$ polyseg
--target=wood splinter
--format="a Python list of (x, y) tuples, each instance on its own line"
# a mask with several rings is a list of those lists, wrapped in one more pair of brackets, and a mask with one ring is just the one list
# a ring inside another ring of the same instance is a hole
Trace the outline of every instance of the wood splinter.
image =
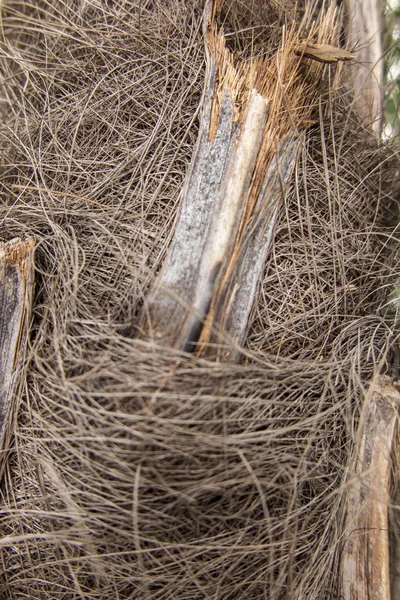
[(0, 479), (3, 473), (5, 458), (13, 432), (16, 399), (20, 382), (20, 369), (23, 363), (26, 352), (26, 345), (31, 309), (32, 296), (34, 281), (34, 253), (35, 241), (32, 237), (25, 240), (16, 238), (8, 242), (0, 243)]
[(355, 55), (350, 53), (344, 49), (335, 47), (327, 44), (320, 44), (304, 43), (295, 49), (296, 54), (323, 63), (335, 63), (341, 61), (350, 61), (355, 59)]

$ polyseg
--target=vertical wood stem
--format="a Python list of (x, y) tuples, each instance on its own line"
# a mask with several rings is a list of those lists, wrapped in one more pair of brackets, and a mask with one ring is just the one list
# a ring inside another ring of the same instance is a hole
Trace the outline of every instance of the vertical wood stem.
[(390, 500), (390, 487), (391, 461), (398, 420), (398, 409), (400, 405), (400, 394), (394, 387), (388, 377), (378, 376), (371, 385), (365, 401), (365, 405), (358, 432), (356, 450), (353, 460), (353, 466), (349, 474), (346, 508), (346, 537), (342, 557), (342, 600), (389, 600), (390, 596), (388, 513), (388, 504)]
[(0, 477), (2, 476), (5, 458), (13, 432), (14, 422), (20, 377), (20, 371), (26, 352), (27, 337), (31, 310), (32, 295), (34, 282), (33, 270), (34, 262), (34, 238), (23, 240), (17, 238), (5, 243), (0, 243)]

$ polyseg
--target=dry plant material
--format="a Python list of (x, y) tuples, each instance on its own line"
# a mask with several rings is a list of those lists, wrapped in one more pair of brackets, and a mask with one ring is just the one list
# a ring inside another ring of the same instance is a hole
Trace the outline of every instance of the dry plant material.
[(355, 55), (341, 48), (337, 48), (327, 44), (318, 44), (306, 43), (299, 46), (295, 49), (296, 54), (323, 63), (335, 63), (341, 61), (349, 61), (355, 59)]
[(391, 463), (399, 417), (400, 393), (395, 389), (389, 377), (379, 376), (373, 381), (366, 397), (357, 438), (358, 443), (349, 476), (346, 504), (346, 518), (345, 541), (342, 557), (342, 596), (344, 600), (390, 600), (389, 545), (388, 507), (390, 501), (391, 473), (392, 467)]
[(31, 311), (31, 305), (34, 280), (33, 272), (35, 243), (32, 237), (24, 240), (16, 238), (8, 242), (0, 243), (0, 478), (3, 473), (4, 467), (4, 461), (13, 432), (15, 418), (19, 403), (18, 398), (20, 387), (20, 370), (23, 364), (26, 353), (27, 336)]
[(245, 341), (255, 296), (273, 238), (278, 213), (285, 196), (285, 190), (295, 167), (303, 131), (315, 110), (324, 89), (324, 67), (314, 66), (306, 70), (300, 58), (312, 56), (321, 63), (352, 59), (352, 55), (330, 46), (329, 42), (337, 38), (339, 21), (335, 10), (330, 9), (310, 28), (309, 37), (318, 37), (318, 44), (303, 46), (299, 58), (299, 29), (294, 25), (283, 31), (281, 43), (271, 57), (245, 60), (234, 56), (227, 47), (223, 30), (218, 31), (216, 21), (224, 3), (209, 2), (205, 12), (206, 46), (209, 57), (203, 110), (198, 141), (185, 187), (180, 217), (169, 253), (156, 286), (145, 303), (139, 327), (140, 334), (158, 343), (184, 350), (195, 350), (202, 354), (225, 338), (237, 349), (222, 352), (223, 358), (239, 357), (238, 351)]
[[(397, 331), (387, 292), (398, 278), (400, 245), (389, 219), (397, 163), (387, 146), (378, 148), (374, 136), (360, 130), (348, 89), (336, 90), (310, 119), (321, 124), (305, 130), (291, 184), (286, 190), (264, 274), (257, 289), (242, 363), (209, 360), (132, 338), (132, 326), (163, 265), (179, 218), (183, 187), (199, 134), (199, 109), (204, 88), (203, 0), (145, 0), (65, 2), (2, 0), (0, 63), (4, 120), (0, 120), (0, 227), (2, 239), (10, 239), (28, 231), (37, 238), (35, 302), (27, 378), (1, 487), (0, 529), (1, 599), (146, 600), (315, 600), (340, 598), (339, 565), (343, 527), (340, 518), (344, 487), (365, 388), (378, 368), (387, 373)], [(282, 26), (298, 25), (300, 39), (305, 41), (320, 8), (310, 14), (311, 3), (230, 0), (221, 18), (228, 47), (254, 57), (253, 46), (267, 61), (282, 45)], [(298, 56), (301, 74), (323, 66)], [(326, 66), (326, 76), (343, 68)]]

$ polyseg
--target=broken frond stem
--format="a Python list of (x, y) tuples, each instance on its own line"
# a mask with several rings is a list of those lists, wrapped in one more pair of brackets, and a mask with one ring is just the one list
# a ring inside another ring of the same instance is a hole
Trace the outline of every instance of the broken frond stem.
[(24, 241), (17, 238), (5, 243), (0, 243), (0, 458), (0, 476), (2, 475), (5, 456), (13, 430), (15, 407), (15, 400), (18, 390), (20, 379), (20, 371), (26, 352), (26, 344), (31, 308), (33, 284), (33, 273), (34, 241), (32, 237)]
[(398, 410), (400, 403), (400, 395), (391, 382), (389, 377), (379, 375), (372, 383), (366, 398), (365, 405), (358, 432), (358, 442), (354, 455), (353, 466), (349, 474), (349, 489), (347, 493), (346, 512), (346, 538), (342, 556), (342, 597), (346, 600), (390, 600), (388, 504), (390, 499), (390, 488), (391, 458), (398, 425)]
[[(294, 168), (302, 134), (326, 89), (324, 81), (325, 65), (313, 63), (307, 65), (298, 54), (300, 35), (294, 25), (282, 30), (281, 44), (271, 56), (246, 60), (233, 54), (227, 47), (223, 30), (218, 30), (215, 21), (220, 6), (213, 2), (211, 10), (206, 11), (206, 41), (209, 59), (205, 98), (198, 142), (186, 184), (180, 217), (170, 251), (158, 282), (145, 303), (139, 326), (139, 334), (160, 344), (203, 353), (219, 339), (228, 339), (235, 345), (243, 343), (253, 301), (273, 237), (274, 225)], [(336, 9), (329, 9), (321, 20), (310, 25), (309, 38), (328, 45), (337, 39), (339, 21)]]

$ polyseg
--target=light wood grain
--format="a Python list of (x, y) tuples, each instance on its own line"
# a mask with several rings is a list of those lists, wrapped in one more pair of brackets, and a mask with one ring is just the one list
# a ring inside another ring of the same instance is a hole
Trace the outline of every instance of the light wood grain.
[(153, 291), (145, 302), (140, 324), (140, 333), (160, 344), (185, 350), (202, 349), (211, 342), (213, 333), (220, 329), (226, 337), (241, 345), (247, 330), (248, 318), (272, 239), (277, 215), (284, 197), (284, 190), (295, 165), (301, 134), (290, 134), (278, 146), (275, 157), (264, 175), (264, 181), (252, 210), (251, 217), (243, 223), (255, 165), (258, 158), (264, 127), (268, 114), (268, 100), (253, 90), (245, 121), (241, 125), (234, 120), (234, 104), (227, 90), (222, 96), (218, 122), (211, 139), (209, 133), (212, 126), (212, 102), (214, 91), (214, 67), (209, 76), (198, 143), (185, 189), (181, 212), (172, 245), (161, 275)]
[(371, 126), (379, 138), (382, 132), (383, 75), (382, 20), (382, 3), (376, 0), (346, 0), (347, 24), (346, 33), (347, 47), (356, 49), (357, 64), (349, 67), (350, 80), (355, 93), (355, 101), (358, 112), (366, 124)]
[[(244, 344), (250, 324), (249, 318), (252, 310), (256, 294), (273, 241), (278, 214), (284, 199), (285, 190), (295, 166), (300, 145), (300, 134), (292, 134), (279, 144), (276, 154), (267, 171), (262, 189), (253, 213), (252, 219), (246, 224), (237, 247), (225, 269), (224, 276), (214, 292), (209, 313), (210, 317), (200, 336), (199, 345), (210, 344), (219, 348), (217, 357), (237, 361), (240, 357), (240, 347)], [(224, 338), (230, 341), (230, 350), (224, 351), (223, 344)], [(232, 348), (236, 343), (237, 349)]]
[[(247, 329), (249, 316), (273, 236), (277, 214), (284, 198), (285, 190), (296, 161), (301, 133), (279, 122), (266, 128), (270, 112), (269, 95), (256, 88), (265, 86), (262, 77), (267, 77), (267, 66), (256, 60), (236, 64), (213, 20), (218, 3), (208, 2), (204, 18), (204, 30), (207, 64), (199, 136), (183, 191), (183, 199), (174, 237), (161, 273), (145, 302), (138, 325), (138, 335), (160, 345), (205, 354), (221, 334), (233, 347), (242, 345)], [(295, 70), (300, 62), (293, 52), (289, 61)], [(239, 358), (239, 352), (224, 355), (226, 359)], [(270, 92), (276, 95), (276, 87)]]
[(342, 556), (342, 600), (390, 600), (388, 509), (390, 498), (390, 477), (392, 465), (392, 454), (398, 420), (398, 409), (400, 405), (400, 395), (388, 377), (379, 376), (373, 382), (365, 400), (364, 408), (357, 436), (357, 443), (348, 480), (348, 488), (346, 504), (346, 520), (345, 541)]

